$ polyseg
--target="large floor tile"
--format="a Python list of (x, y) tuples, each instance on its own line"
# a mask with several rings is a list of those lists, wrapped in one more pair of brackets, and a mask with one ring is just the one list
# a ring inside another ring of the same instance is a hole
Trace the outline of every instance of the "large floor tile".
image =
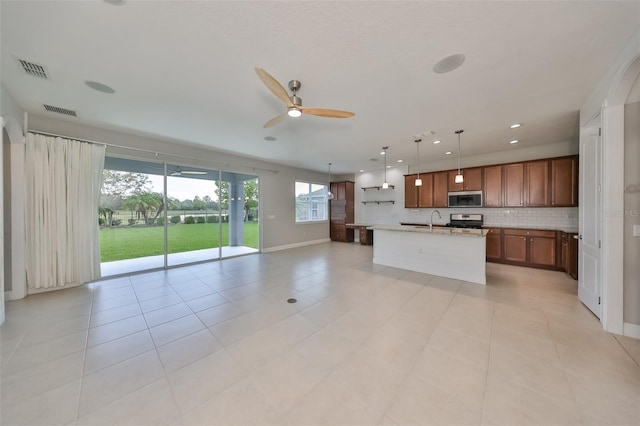
[(200, 405), (247, 376), (247, 371), (236, 362), (225, 350), (218, 351), (187, 365), (180, 369), (168, 374), (168, 379), (177, 403), (181, 413), (185, 414)]
[(209, 425), (213, 424), (230, 425), (280, 425), (283, 414), (255, 385), (250, 379), (244, 379), (222, 392), (184, 416), (181, 423), (185, 425)]
[(87, 349), (86, 354), (84, 368), (84, 374), (88, 375), (109, 366), (113, 365), (130, 358), (154, 349), (154, 344), (152, 339), (148, 330), (144, 330), (91, 347)]
[(80, 395), (79, 416), (83, 416), (132, 392), (163, 377), (165, 372), (154, 349), (142, 354), (98, 371), (84, 378)]
[(289, 424), (342, 425), (369, 425), (377, 423), (383, 417), (383, 412), (373, 407), (331, 378), (325, 378), (310, 392), (288, 413)]
[(0, 417), (0, 423), (7, 425), (66, 425), (75, 420), (80, 390), (81, 380), (76, 380), (33, 397), (22, 400), (10, 405), (2, 407), (2, 413)]
[(387, 412), (386, 416), (398, 425), (410, 424), (415, 425), (476, 425), (480, 423), (482, 415), (482, 411), (476, 411), (467, 405), (465, 400), (456, 396), (445, 392), (428, 383), (422, 381), (411, 374), (404, 382)]
[(487, 385), (483, 420), (483, 424), (488, 425), (576, 425), (582, 422), (581, 418), (575, 404), (564, 405), (555, 398), (544, 393), (531, 390), (499, 375), (490, 372)]
[(158, 354), (167, 373), (174, 371), (182, 367), (214, 352), (222, 349), (222, 346), (209, 330), (206, 328), (157, 348)]
[(161, 346), (173, 341), (189, 335), (203, 329), (205, 326), (199, 318), (196, 315), (192, 314), (151, 328), (149, 330), (155, 343), (156, 347)]
[(128, 394), (78, 419), (76, 425), (129, 425), (133, 426), (140, 425), (171, 425), (178, 420), (180, 416), (169, 385), (165, 377)]

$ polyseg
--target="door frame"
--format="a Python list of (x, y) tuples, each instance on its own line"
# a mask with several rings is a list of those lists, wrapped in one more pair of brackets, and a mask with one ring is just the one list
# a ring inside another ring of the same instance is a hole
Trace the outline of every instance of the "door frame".
[(602, 105), (603, 189), (603, 201), (604, 215), (602, 225), (603, 248), (602, 259), (602, 298), (602, 322), (604, 329), (613, 333), (640, 338), (634, 331), (637, 327), (624, 324), (624, 286), (623, 282), (624, 224), (624, 168), (619, 166), (624, 163), (624, 108), (627, 97), (635, 81), (640, 75), (640, 31), (635, 49), (626, 65), (621, 67), (619, 78), (614, 81), (609, 92)]

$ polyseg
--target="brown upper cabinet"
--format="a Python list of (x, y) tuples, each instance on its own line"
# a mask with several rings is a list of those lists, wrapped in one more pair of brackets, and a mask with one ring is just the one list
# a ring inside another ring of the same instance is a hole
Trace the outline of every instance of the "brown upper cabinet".
[(463, 183), (455, 183), (455, 177), (457, 174), (457, 170), (452, 170), (448, 172), (448, 191), (454, 192), (459, 191), (467, 191), (482, 190), (482, 167), (463, 169), (461, 171), (464, 178)]
[(445, 171), (441, 172), (437, 172), (433, 173), (433, 208), (441, 208), (448, 207), (448, 173)]
[(504, 182), (504, 207), (517, 207), (524, 206), (524, 163), (515, 163), (513, 164), (508, 164), (503, 166)]
[(422, 183), (420, 187), (415, 186), (415, 181), (419, 175), (416, 174), (405, 176), (405, 208), (429, 208), (434, 207), (434, 187), (433, 183), (434, 179), (434, 173), (421, 173), (420, 176)]
[(572, 207), (578, 205), (578, 166), (576, 157), (567, 157), (563, 158), (550, 159), (551, 173), (551, 206), (556, 207)]
[(457, 170), (425, 173), (419, 174), (423, 182), (423, 187), (415, 187), (416, 174), (405, 176), (405, 208), (443, 208), (448, 206), (448, 192), (463, 191), (483, 191), (483, 206), (488, 208), (503, 207), (573, 207), (578, 205), (578, 156), (547, 159), (471, 168), (461, 170), (465, 181), (458, 185), (454, 181)]
[(405, 175), (405, 208), (418, 208), (418, 193), (417, 188), (415, 185), (415, 180), (417, 177), (417, 175)]
[(549, 160), (526, 162), (525, 187), (526, 202), (525, 205), (529, 207), (545, 207), (549, 205)]
[(503, 204), (502, 199), (503, 189), (502, 172), (502, 168), (501, 164), (496, 166), (484, 167), (484, 190), (483, 201), (484, 207), (502, 207)]

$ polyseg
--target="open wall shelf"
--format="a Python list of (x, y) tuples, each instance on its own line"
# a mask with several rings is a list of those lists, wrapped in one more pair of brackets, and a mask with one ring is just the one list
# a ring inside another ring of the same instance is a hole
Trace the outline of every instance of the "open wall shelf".
[(362, 203), (366, 205), (367, 204), (372, 204), (374, 203), (380, 205), (378, 204), (384, 203), (388, 203), (395, 204), (395, 201), (393, 200), (382, 200), (378, 201), (362, 201)]
[[(366, 191), (368, 190), (377, 189), (375, 190), (386, 189), (388, 188), (382, 188), (382, 186), (372, 186), (368, 187), (362, 187), (362, 190)], [(388, 189), (393, 189), (396, 187), (393, 185), (389, 185)]]

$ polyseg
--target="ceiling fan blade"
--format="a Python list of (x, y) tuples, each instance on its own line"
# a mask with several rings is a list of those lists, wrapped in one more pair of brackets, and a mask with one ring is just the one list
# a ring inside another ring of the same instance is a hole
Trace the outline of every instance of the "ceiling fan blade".
[(287, 113), (284, 113), (280, 115), (273, 118), (265, 123), (263, 127), (266, 128), (272, 127), (273, 126), (279, 123), (284, 120), (287, 116)]
[(302, 113), (325, 117), (334, 118), (348, 118), (353, 117), (356, 113), (346, 111), (331, 109), (318, 108), (300, 107)]
[(289, 107), (293, 105), (285, 88), (273, 77), (263, 69), (259, 67), (255, 67), (255, 70), (258, 76), (271, 92), (279, 98)]

